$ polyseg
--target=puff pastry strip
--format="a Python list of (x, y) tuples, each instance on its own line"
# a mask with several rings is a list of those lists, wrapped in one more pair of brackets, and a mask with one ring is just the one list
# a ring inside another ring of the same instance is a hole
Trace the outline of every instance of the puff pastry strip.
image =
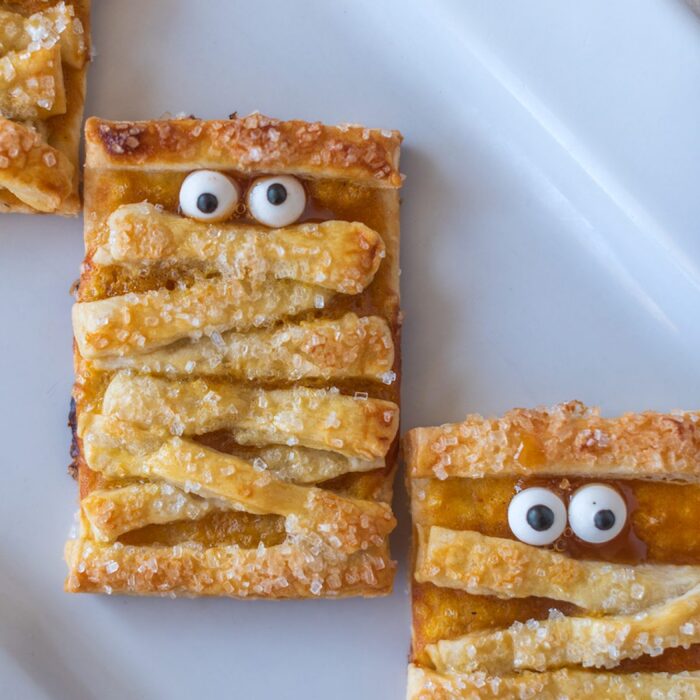
[(74, 167), (67, 157), (60, 151), (46, 144), (35, 129), (0, 117), (0, 186), (5, 188), (21, 200), (35, 209), (44, 212), (55, 211), (73, 190)]
[[(27, 17), (14, 12), (0, 10), (0, 53), (16, 52), (34, 49), (37, 45), (48, 48), (60, 42), (61, 60), (77, 70), (83, 67), (87, 59), (87, 50), (84, 27), (76, 17), (73, 6), (60, 2), (53, 6), (45, 8)], [(2, 69), (0, 60), (0, 73)]]
[(490, 676), (484, 673), (462, 674), (452, 673), (444, 675), (431, 670), (409, 665), (407, 700), (463, 700), (533, 698), (540, 700), (561, 700), (565, 698), (580, 700), (596, 700), (603, 698), (610, 700), (657, 700), (662, 697), (677, 700), (697, 700), (700, 696), (700, 674), (694, 673), (682, 674), (648, 673), (621, 674), (599, 673), (566, 669), (543, 673), (525, 672), (510, 676)]
[(226, 376), (237, 379), (294, 381), (311, 378), (337, 379), (355, 377), (390, 382), (394, 358), (394, 347), (390, 327), (380, 316), (359, 317), (351, 312), (338, 319), (316, 319), (295, 324), (286, 324), (280, 328), (252, 331), (247, 333), (225, 332), (145, 354), (96, 358), (92, 363), (101, 370), (131, 369), (144, 373), (181, 377), (191, 375)]
[[(37, 2), (6, 2), (2, 5), (15, 11), (0, 11), (0, 122), (4, 122), (6, 118), (18, 120), (13, 127), (0, 123), (0, 157), (0, 212), (36, 213), (40, 212), (74, 215), (81, 209), (78, 188), (78, 147), (85, 91), (85, 66), (88, 60), (89, 0), (71, 0), (70, 4), (48, 0)], [(17, 138), (17, 129), (25, 131), (21, 141)], [(26, 133), (39, 136), (33, 140)]]
[(456, 531), (434, 526), (427, 528), (417, 525), (418, 539), (415, 577), (418, 582), (430, 582), (439, 586), (460, 589), (474, 595), (492, 595), (502, 598), (544, 597), (572, 603), (589, 612), (620, 613), (634, 613), (684, 593), (700, 584), (700, 567), (649, 564), (632, 566), (596, 561), (574, 559), (551, 550), (531, 546), (518, 541), (485, 536), (473, 531)]
[[(162, 432), (137, 428), (134, 424), (95, 414), (87, 414), (80, 419), (83, 447), (87, 464), (93, 469), (112, 479), (120, 478), (139, 473), (138, 468), (144, 457), (158, 449), (170, 436)], [(297, 483), (312, 483), (327, 480), (351, 472), (367, 471), (384, 467), (383, 458), (367, 460), (296, 446), (266, 446), (255, 450), (252, 458), (249, 450), (226, 450), (227, 454), (253, 462), (259, 470), (269, 470), (276, 478)]]
[(66, 97), (61, 59), (61, 50), (59, 44), (49, 48), (39, 48), (29, 53), (9, 52), (0, 59), (0, 115), (12, 119), (25, 120), (37, 118), (44, 119), (48, 117), (66, 112)]
[(121, 372), (116, 374), (105, 391), (103, 402), (103, 413), (124, 421), (131, 421), (142, 427), (167, 426), (172, 434), (201, 434), (219, 430), (230, 430), (239, 443), (256, 445), (277, 444), (300, 445), (366, 459), (385, 456), (398, 429), (398, 407), (393, 403), (377, 399), (358, 400), (329, 390), (298, 387), (282, 390), (266, 390), (205, 379), (185, 380), (174, 383), (165, 379), (148, 376), (134, 376)]
[(498, 419), (486, 419), (476, 415), (468, 416), (462, 423), (410, 430), (405, 439), (406, 462), (411, 466), (411, 477), (475, 477), (512, 475), (583, 476), (587, 478), (607, 478), (664, 479), (694, 482), (700, 481), (700, 414), (691, 412), (668, 414), (646, 413), (628, 414), (612, 419), (601, 418), (596, 409), (588, 409), (577, 401), (546, 409), (514, 409)]
[[(147, 476), (139, 468), (146, 456), (159, 448), (171, 436), (160, 431), (139, 429), (132, 423), (97, 414), (84, 414), (79, 421), (79, 434), (82, 438), (84, 455), (89, 467), (111, 479), (117, 479), (136, 474)], [(296, 483), (312, 483), (324, 481), (347, 473), (368, 471), (384, 467), (386, 463), (382, 457), (369, 460), (296, 446), (268, 446), (255, 449), (252, 457), (249, 450), (227, 448), (226, 453), (253, 463), (258, 470), (267, 470), (280, 480)]]
[(83, 538), (66, 543), (65, 554), (69, 570), (65, 589), (71, 592), (94, 592), (166, 595), (170, 594), (219, 596), (292, 598), (325, 596), (380, 595), (391, 589), (394, 567), (384, 547), (359, 551), (347, 557), (318, 556), (305, 544), (284, 544), (253, 549), (222, 545), (209, 548), (185, 544), (172, 547), (146, 546), (125, 546), (120, 543), (102, 544)]
[(153, 482), (147, 483), (133, 484), (117, 488), (95, 490), (81, 500), (81, 508), (90, 526), (90, 534), (96, 541), (107, 542), (116, 540), (119, 535), (150, 524), (159, 524), (182, 520), (198, 520), (208, 513), (214, 507), (210, 501), (188, 493), (167, 483)]
[(305, 223), (272, 230), (261, 226), (238, 224), (206, 224), (163, 211), (148, 203), (121, 205), (108, 219), (110, 233), (108, 241), (94, 252), (93, 261), (101, 265), (118, 264), (136, 266), (155, 263), (199, 265), (236, 278), (263, 278), (292, 279), (346, 294), (357, 294), (370, 284), (386, 252), (380, 235), (363, 224), (343, 221), (325, 221), (321, 223)]
[(87, 167), (92, 168), (191, 170), (197, 168), (232, 170), (252, 174), (266, 171), (331, 178), (340, 178), (378, 187), (399, 188), (402, 182), (398, 167), (401, 137), (398, 132), (351, 126), (338, 127), (292, 120), (283, 122), (257, 113), (241, 118), (234, 115), (228, 120), (201, 121), (194, 119), (185, 119), (139, 122), (109, 122), (92, 118), (86, 121)]
[[(371, 545), (380, 547), (384, 538), (395, 526), (395, 521), (387, 504), (344, 497), (329, 491), (311, 486), (300, 486), (282, 481), (265, 472), (257, 471), (254, 466), (246, 461), (205, 447), (200, 444), (178, 438), (171, 438), (156, 451), (143, 459), (133, 476), (145, 475), (163, 481), (184, 491), (232, 508), (255, 514), (274, 514), (287, 517), (288, 531), (300, 530), (314, 532), (337, 551), (348, 554)], [(112, 503), (117, 510), (122, 504), (127, 511), (144, 493), (143, 503), (153, 504), (150, 491), (138, 488), (146, 484), (113, 491), (104, 490), (98, 495), (102, 503)], [(169, 501), (161, 510), (165, 522), (179, 519), (179, 507), (171, 518), (171, 510)], [(90, 514), (95, 513), (100, 504), (90, 503)]]
[(685, 648), (700, 641), (700, 584), (682, 595), (632, 615), (608, 616), (599, 618), (558, 616), (542, 621), (529, 620), (526, 624), (516, 622), (506, 630), (477, 632), (451, 640), (443, 640), (427, 646), (426, 650), (438, 671), (470, 672), (480, 670), (495, 674), (502, 674), (520, 670), (545, 670), (571, 665), (612, 668), (625, 659), (633, 659), (645, 655), (658, 656), (666, 649), (681, 646)]
[(138, 354), (159, 348), (181, 339), (201, 337), (204, 332), (210, 333), (231, 330), (242, 331), (266, 325), (314, 308), (322, 308), (333, 293), (322, 288), (288, 280), (279, 280), (260, 285), (251, 285), (242, 281), (228, 278), (195, 282), (190, 288), (173, 290), (162, 289), (140, 293), (132, 293), (74, 305), (72, 313), (74, 333), (81, 355), (88, 359), (111, 355)]

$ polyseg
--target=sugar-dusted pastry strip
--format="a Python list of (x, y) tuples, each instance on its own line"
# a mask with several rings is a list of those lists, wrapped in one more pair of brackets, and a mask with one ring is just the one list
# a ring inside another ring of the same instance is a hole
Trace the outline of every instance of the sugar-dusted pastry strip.
[(0, 114), (6, 118), (22, 120), (38, 118), (42, 119), (66, 112), (66, 97), (61, 59), (61, 50), (59, 44), (49, 48), (39, 48), (31, 52), (11, 52), (0, 58)]
[(80, 18), (76, 16), (73, 5), (67, 5), (64, 1), (30, 16), (27, 20), (25, 27), (27, 35), (34, 40), (52, 41), (53, 34), (57, 34), (60, 44), (62, 61), (73, 68), (78, 69), (82, 68), (88, 59), (87, 39), (84, 25)]
[(331, 178), (338, 178), (376, 187), (399, 188), (402, 182), (398, 167), (401, 136), (398, 132), (363, 128), (358, 126), (331, 126), (294, 120), (283, 121), (257, 114), (225, 120), (202, 121), (194, 119), (185, 119), (139, 122), (110, 122), (93, 118), (86, 121), (87, 167), (92, 168), (192, 170), (199, 168), (230, 170), (253, 174), (266, 171)]
[(149, 474), (206, 498), (220, 499), (248, 512), (260, 514), (275, 514), (293, 518), (301, 526), (324, 533), (330, 538), (336, 536), (333, 545), (340, 551), (355, 551), (362, 546), (379, 545), (382, 537), (393, 529), (395, 521), (387, 504), (348, 498), (323, 489), (310, 486), (300, 486), (279, 480), (268, 473), (261, 472), (248, 462), (179, 438), (172, 438), (146, 460), (146, 468)]
[(266, 325), (314, 308), (322, 308), (333, 293), (320, 287), (282, 279), (262, 285), (252, 285), (236, 279), (221, 278), (195, 282), (190, 288), (171, 291), (165, 288), (141, 293), (132, 293), (89, 302), (76, 303), (73, 307), (73, 326), (75, 338), (82, 356), (89, 359), (99, 357), (149, 352), (181, 339), (201, 337), (203, 333), (223, 332), (229, 330), (243, 331)]
[(27, 17), (14, 12), (0, 10), (0, 54), (24, 51), (37, 46), (48, 48), (60, 41), (62, 61), (76, 69), (82, 68), (87, 59), (87, 45), (84, 26), (75, 13), (73, 6), (62, 1), (53, 6), (46, 8)]
[[(54, 213), (67, 216), (77, 214), (80, 209), (78, 153), (85, 91), (86, 66), (89, 56), (89, 14), (90, 0), (70, 0), (66, 2), (54, 0), (0, 0), (0, 58), (0, 213)], [(21, 144), (16, 136), (22, 131)]]
[(142, 466), (146, 457), (159, 449), (170, 436), (163, 428), (147, 430), (138, 427), (132, 423), (99, 414), (84, 413), (78, 417), (78, 431), (87, 465), (93, 470), (101, 473), (109, 479), (117, 479), (133, 476), (146, 476)]
[(516, 622), (506, 630), (476, 632), (451, 640), (442, 640), (427, 646), (426, 650), (438, 671), (474, 672), (479, 670), (495, 674), (502, 674), (520, 670), (534, 670), (541, 671), (572, 665), (613, 668), (625, 659), (634, 659), (644, 655), (658, 656), (666, 649), (680, 646), (685, 648), (700, 641), (700, 584), (682, 595), (651, 607), (637, 614), (599, 617), (575, 617), (556, 615), (545, 621)]
[(183, 342), (179, 345), (139, 355), (119, 355), (96, 358), (93, 363), (99, 369), (131, 369), (144, 373), (174, 376), (202, 375), (228, 377), (236, 379), (293, 381), (312, 378), (334, 379), (347, 378), (360, 378), (378, 380), (388, 383), (393, 382), (394, 346), (389, 324), (379, 316), (359, 317), (352, 312), (337, 319), (316, 319), (299, 323), (289, 323), (279, 327), (242, 333), (232, 331)]
[(166, 379), (120, 372), (114, 376), (104, 394), (103, 413), (125, 421), (130, 421), (141, 427), (164, 426), (174, 435), (197, 435), (219, 430), (230, 430), (239, 443), (259, 445), (278, 444), (299, 445), (367, 459), (385, 456), (398, 430), (398, 407), (391, 402), (372, 398), (362, 400), (340, 394), (336, 391), (302, 387), (280, 390), (266, 390), (209, 379), (194, 379), (172, 382)]
[[(194, 442), (172, 437), (156, 451), (137, 463), (134, 476), (144, 475), (163, 481), (184, 491), (229, 507), (255, 514), (273, 514), (285, 516), (288, 520), (288, 532), (293, 530), (315, 532), (339, 552), (350, 553), (372, 545), (379, 546), (396, 523), (387, 504), (350, 498), (311, 486), (301, 486), (281, 481), (265, 471), (260, 471), (247, 461), (216, 451)], [(172, 510), (168, 501), (160, 509), (165, 522), (179, 519), (176, 512), (169, 518)], [(125, 494), (123, 505), (128, 511), (133, 495)], [(110, 491), (99, 494), (101, 499), (109, 501)], [(121, 504), (110, 500), (116, 509)]]
[(109, 240), (95, 251), (93, 261), (102, 265), (118, 264), (132, 266), (179, 263), (199, 266), (235, 277), (292, 279), (346, 294), (357, 294), (370, 284), (386, 253), (384, 244), (378, 233), (361, 223), (341, 221), (325, 221), (321, 223), (306, 223), (275, 229), (247, 224), (208, 224), (167, 212), (147, 203), (121, 205), (108, 219)]
[(245, 549), (235, 545), (207, 547), (186, 544), (170, 547), (156, 546), (130, 546), (119, 543), (101, 544), (85, 537), (67, 542), (65, 552), (69, 571), (65, 586), (67, 591), (165, 595), (174, 594), (212, 596), (293, 598), (306, 597), (340, 597), (356, 595), (382, 595), (391, 590), (394, 568), (385, 546), (356, 552), (348, 557), (316, 554), (303, 542), (294, 545), (287, 543), (265, 548)]
[[(171, 436), (161, 430), (145, 430), (137, 427), (132, 423), (97, 414), (84, 414), (79, 421), (79, 433), (82, 438), (84, 455), (89, 467), (113, 479), (132, 475), (147, 476), (145, 472), (139, 470), (143, 465), (145, 457), (158, 449)], [(368, 471), (384, 467), (384, 458), (365, 459), (297, 446), (266, 446), (254, 450), (252, 456), (249, 449), (227, 449), (227, 453), (250, 462), (260, 471), (268, 471), (281, 480), (296, 483), (312, 483), (324, 481), (347, 473)]]
[(518, 541), (486, 536), (474, 531), (456, 531), (434, 526), (429, 528), (417, 526), (418, 544), (415, 571), (415, 580), (443, 587), (460, 589), (474, 595), (492, 595), (502, 598), (544, 597), (572, 603), (589, 612), (634, 613), (681, 594), (700, 584), (700, 567), (649, 564), (633, 566), (597, 561), (574, 559), (551, 550), (532, 546)]
[(542, 673), (525, 672), (507, 676), (493, 676), (480, 672), (469, 674), (454, 673), (442, 674), (410, 664), (408, 674), (408, 685), (407, 700), (477, 700), (481, 699), (502, 700), (511, 700), (515, 698), (535, 698), (539, 700), (561, 700), (565, 698), (580, 700), (627, 700), (632, 697), (638, 700), (656, 700), (662, 698), (673, 698), (677, 700), (697, 700), (700, 696), (700, 674), (694, 673), (673, 674), (663, 673), (645, 673), (623, 674), (601, 673), (568, 669)]
[(487, 419), (472, 414), (461, 423), (429, 428), (418, 428), (408, 432), (404, 444), (406, 459), (412, 477), (462, 477), (477, 478), (508, 475), (583, 476), (587, 478), (664, 479), (694, 482), (700, 481), (700, 414), (691, 412), (664, 414), (651, 412), (628, 414), (613, 419), (601, 418), (596, 409), (587, 409), (577, 401), (545, 409), (516, 409), (497, 419)]
[(70, 194), (73, 188), (74, 167), (67, 157), (60, 151), (48, 145), (35, 129), (0, 117), (0, 187), (4, 187), (22, 201), (39, 211), (46, 212), (55, 211)]
[(132, 484), (118, 488), (94, 490), (81, 501), (81, 507), (90, 526), (91, 535), (95, 540), (106, 542), (115, 540), (120, 534), (151, 524), (200, 519), (212, 509), (213, 505), (210, 501), (188, 493), (167, 483), (156, 482)]

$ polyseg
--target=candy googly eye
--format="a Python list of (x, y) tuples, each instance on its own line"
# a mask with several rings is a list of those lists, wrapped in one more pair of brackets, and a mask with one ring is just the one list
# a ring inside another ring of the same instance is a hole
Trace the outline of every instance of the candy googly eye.
[(230, 217), (235, 210), (240, 198), (240, 192), (237, 183), (227, 176), (220, 172), (208, 170), (199, 170), (191, 173), (186, 177), (181, 186), (179, 196), (180, 209), (185, 216), (202, 221), (213, 222), (222, 221)]
[(508, 522), (511, 530), (518, 539), (527, 544), (538, 546), (551, 544), (561, 536), (566, 526), (566, 508), (562, 500), (554, 493), (547, 489), (539, 487), (532, 487), (523, 490), (514, 496), (509, 505), (508, 512)]
[(270, 227), (282, 227), (294, 223), (302, 214), (306, 206), (306, 194), (303, 186), (297, 178), (291, 176), (261, 177), (253, 183), (248, 193), (247, 199), (248, 209), (251, 215), (259, 222)]
[(620, 534), (627, 520), (627, 505), (618, 491), (611, 487), (603, 484), (588, 484), (578, 489), (573, 495), (569, 504), (569, 523), (575, 535), (583, 541), (596, 544), (608, 542)]

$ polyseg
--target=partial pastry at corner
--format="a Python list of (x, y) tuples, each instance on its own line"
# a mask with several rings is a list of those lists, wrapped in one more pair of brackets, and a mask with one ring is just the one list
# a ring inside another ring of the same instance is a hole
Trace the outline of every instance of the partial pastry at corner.
[(257, 115), (207, 122), (192, 118), (141, 122), (110, 122), (92, 118), (86, 123), (85, 256), (73, 317), (75, 341), (75, 451), (80, 493), (80, 532), (66, 544), (67, 591), (167, 595), (213, 595), (249, 598), (375, 596), (390, 593), (395, 572), (387, 537), (396, 524), (390, 506), (398, 449), (400, 349), (399, 334), (398, 245), (399, 133), (352, 126), (333, 127), (298, 121), (282, 121)]
[(463, 422), (408, 431), (404, 442), (414, 526), (412, 600), (413, 642), (407, 696), (412, 700), (459, 698), (700, 698), (700, 412), (642, 413), (607, 418), (575, 401), (546, 409), (515, 409), (494, 420), (471, 414)]
[(0, 0), (0, 213), (51, 213), (69, 216), (77, 215), (81, 207), (79, 192), (80, 170), (78, 157), (85, 92), (86, 75), (90, 52), (89, 0)]

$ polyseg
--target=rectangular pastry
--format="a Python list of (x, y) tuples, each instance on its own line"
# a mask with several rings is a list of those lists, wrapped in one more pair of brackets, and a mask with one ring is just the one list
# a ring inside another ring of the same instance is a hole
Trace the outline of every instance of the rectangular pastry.
[(550, 409), (514, 410), (495, 420), (471, 414), (462, 423), (409, 430), (404, 443), (414, 527), (412, 599), (413, 641), (408, 693), (409, 699), (484, 698), (700, 698), (700, 413), (638, 413), (609, 419), (575, 401)]
[(89, 119), (86, 124), (85, 255), (73, 317), (75, 344), (75, 462), (79, 476), (80, 520), (78, 536), (67, 543), (67, 591), (278, 598), (373, 596), (390, 593), (394, 571), (387, 539), (395, 524), (390, 505), (398, 449), (399, 395), (399, 132), (278, 120), (255, 114), (211, 122), (189, 118), (128, 123)]
[(78, 154), (85, 92), (86, 71), (90, 53), (89, 36), (89, 0), (0, 0), (0, 213), (51, 213), (74, 216), (80, 211)]

